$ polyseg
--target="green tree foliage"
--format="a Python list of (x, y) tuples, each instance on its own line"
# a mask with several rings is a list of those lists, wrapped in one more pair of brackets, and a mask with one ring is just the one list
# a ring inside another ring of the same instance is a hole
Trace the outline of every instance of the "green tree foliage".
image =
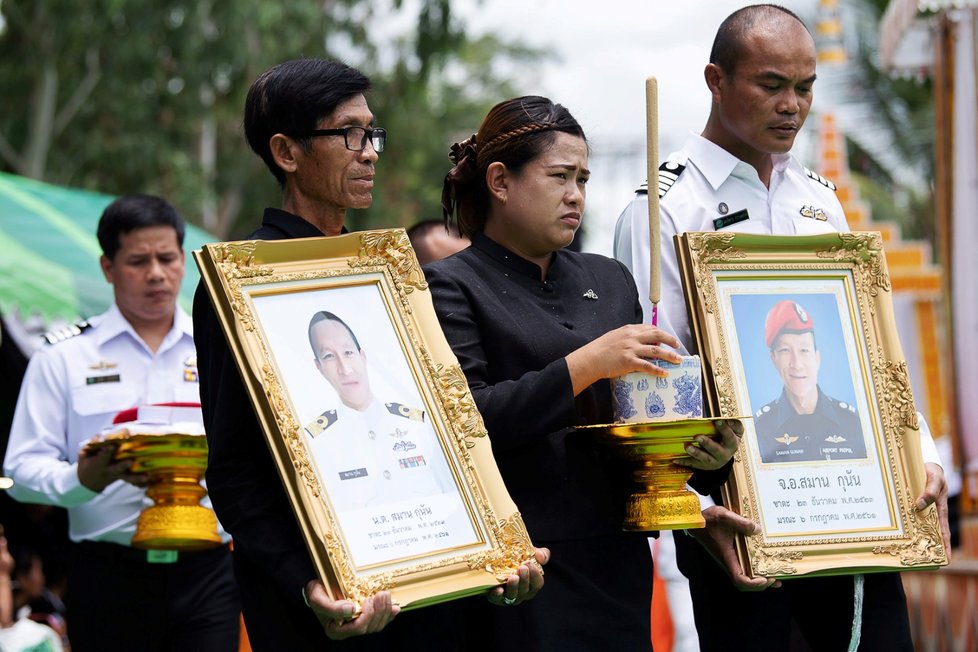
[(401, 52), (397, 64), (390, 73), (379, 80), (370, 100), (371, 107), (381, 124), (390, 131), (389, 143), (378, 164), (378, 180), (374, 194), (374, 204), (371, 209), (351, 215), (351, 227), (360, 229), (394, 225), (407, 226), (423, 219), (441, 219), (440, 205), (443, 180), (450, 166), (448, 154), (451, 145), (475, 132), (490, 106), (503, 99), (519, 94), (515, 84), (495, 77), (494, 69), (484, 63), (504, 55), (521, 61), (536, 56), (539, 52), (502, 43), (492, 35), (462, 42), (452, 54), (451, 60), (432, 65), (429, 72), (412, 71), (408, 52)]
[(851, 99), (862, 104), (882, 129), (882, 142), (864, 143), (857, 137), (848, 137), (847, 142), (850, 165), (866, 199), (872, 207), (874, 219), (899, 222), (905, 238), (922, 238), (935, 243), (933, 183), (934, 175), (934, 107), (932, 83), (930, 79), (893, 77), (880, 68), (878, 47), (879, 22), (890, 0), (849, 0), (856, 18), (855, 46), (852, 58)]
[(242, 237), (254, 226), (264, 205), (278, 205), (279, 191), (272, 177), (247, 147), (240, 127), (245, 94), (252, 80), (263, 70), (283, 60), (304, 56), (333, 56), (357, 65), (374, 80), (376, 88), (369, 100), (379, 125), (390, 129), (390, 144), (379, 164), (376, 206), (351, 217), (351, 227), (403, 225), (438, 214), (438, 197), (452, 131), (474, 130), (488, 105), (514, 92), (512, 84), (494, 79), (493, 69), (502, 57), (526, 58), (540, 54), (489, 36), (470, 41), (451, 13), (450, 0), (421, 0), (415, 33), (400, 43), (378, 43), (368, 26), (377, 15), (407, 11), (400, 1), (333, 0), (283, 3), (249, 0), (0, 0), (4, 26), (0, 38), (0, 90), (5, 110), (0, 113), (0, 167), (38, 179), (114, 193), (141, 191), (165, 195), (192, 219), (220, 237)]

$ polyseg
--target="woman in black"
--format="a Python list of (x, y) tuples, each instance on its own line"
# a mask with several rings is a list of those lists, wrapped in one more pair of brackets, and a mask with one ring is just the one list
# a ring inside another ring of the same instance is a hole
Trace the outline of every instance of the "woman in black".
[[(609, 378), (636, 370), (664, 375), (649, 359), (678, 360), (675, 337), (644, 324), (633, 279), (623, 265), (606, 257), (563, 250), (573, 239), (584, 211), (588, 149), (583, 130), (565, 108), (539, 96), (502, 101), (489, 112), (476, 135), (451, 149), (454, 166), (446, 177), (443, 202), (447, 220), (457, 220), (461, 232), (473, 240), (470, 248), (424, 268), (440, 323), (461, 365), (488, 430), (499, 469), (536, 545), (551, 547), (545, 587), (534, 600), (518, 607), (491, 610), (496, 648), (509, 649), (514, 641), (530, 650), (650, 650), (651, 558), (645, 534), (622, 533), (626, 476), (586, 432), (573, 431), (573, 426), (612, 421)], [(689, 466), (716, 470), (728, 462), (737, 446), (736, 425), (724, 427), (722, 442), (704, 441), (702, 449), (690, 450)]]

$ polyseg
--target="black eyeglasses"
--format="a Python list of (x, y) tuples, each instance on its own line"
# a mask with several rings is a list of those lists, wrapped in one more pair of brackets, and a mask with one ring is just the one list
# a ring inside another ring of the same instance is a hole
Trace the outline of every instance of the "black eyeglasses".
[(356, 126), (331, 129), (316, 129), (293, 136), (297, 138), (307, 138), (323, 136), (343, 136), (346, 148), (352, 151), (363, 151), (369, 138), (374, 150), (379, 153), (384, 150), (387, 134), (386, 130), (382, 128), (368, 128)]

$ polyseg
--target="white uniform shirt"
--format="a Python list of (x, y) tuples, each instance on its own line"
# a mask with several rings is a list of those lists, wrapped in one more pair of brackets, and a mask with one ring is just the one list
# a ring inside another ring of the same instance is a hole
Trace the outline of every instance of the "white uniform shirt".
[[(674, 334), (680, 341), (684, 355), (693, 343), (673, 237), (689, 231), (716, 231), (714, 220), (732, 216), (745, 209), (749, 218), (718, 229), (731, 232), (782, 235), (805, 235), (849, 231), (843, 209), (833, 189), (811, 176), (791, 154), (773, 155), (774, 166), (769, 187), (765, 187), (754, 168), (705, 138), (692, 133), (681, 150), (666, 158), (667, 172), (670, 164), (685, 165), (684, 169), (662, 198), (660, 204), (661, 266), (661, 293), (657, 319), (658, 328)], [(647, 323), (652, 319), (649, 296), (650, 235), (648, 221), (648, 195), (643, 193), (636, 195), (620, 216), (616, 226), (614, 254), (633, 272)], [(941, 463), (928, 426), (921, 417), (921, 441), (924, 462)]]
[(327, 419), (316, 426), (306, 426), (313, 457), (325, 481), (333, 506), (340, 512), (394, 503), (403, 500), (456, 491), (443, 453), (432, 427), (423, 419), (421, 410), (412, 410), (397, 403), (385, 403), (374, 399), (364, 412), (342, 405), (322, 415)]
[[(173, 401), (199, 402), (195, 348), (190, 317), (178, 307), (173, 326), (154, 355), (114, 304), (107, 312), (88, 321), (93, 325), (72, 338), (42, 347), (32, 356), (20, 391), (4, 465), (5, 472), (16, 484), (8, 491), (16, 500), (67, 507), (71, 540), (88, 540), (130, 545), (139, 511), (153, 503), (142, 490), (119, 479), (97, 494), (81, 485), (77, 473), (77, 461), (82, 444), (110, 424), (119, 411), (140, 405)], [(201, 503), (210, 508), (207, 497)]]

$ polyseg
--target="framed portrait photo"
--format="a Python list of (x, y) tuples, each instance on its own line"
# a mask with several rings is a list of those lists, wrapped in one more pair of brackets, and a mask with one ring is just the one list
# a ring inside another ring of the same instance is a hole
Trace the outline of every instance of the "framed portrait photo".
[(247, 241), (206, 245), (194, 254), (320, 576), (333, 598), (360, 601), (382, 590), (390, 590), (395, 602), (408, 609), (484, 591), (502, 582), (534, 553), (525, 526), (499, 475), (481, 419), (460, 368), (441, 331), (424, 278), (403, 229), (352, 233), (336, 237), (267, 242)]
[(936, 568), (948, 563), (934, 506), (918, 513), (913, 502), (925, 486), (918, 417), (894, 320), (890, 282), (880, 234), (872, 232), (793, 236), (690, 232), (675, 238), (691, 324), (704, 369), (704, 406), (713, 417), (750, 414), (724, 495), (726, 506), (761, 525), (761, 533), (739, 539), (739, 554), (744, 570), (753, 576), (788, 578), (795, 576)]

